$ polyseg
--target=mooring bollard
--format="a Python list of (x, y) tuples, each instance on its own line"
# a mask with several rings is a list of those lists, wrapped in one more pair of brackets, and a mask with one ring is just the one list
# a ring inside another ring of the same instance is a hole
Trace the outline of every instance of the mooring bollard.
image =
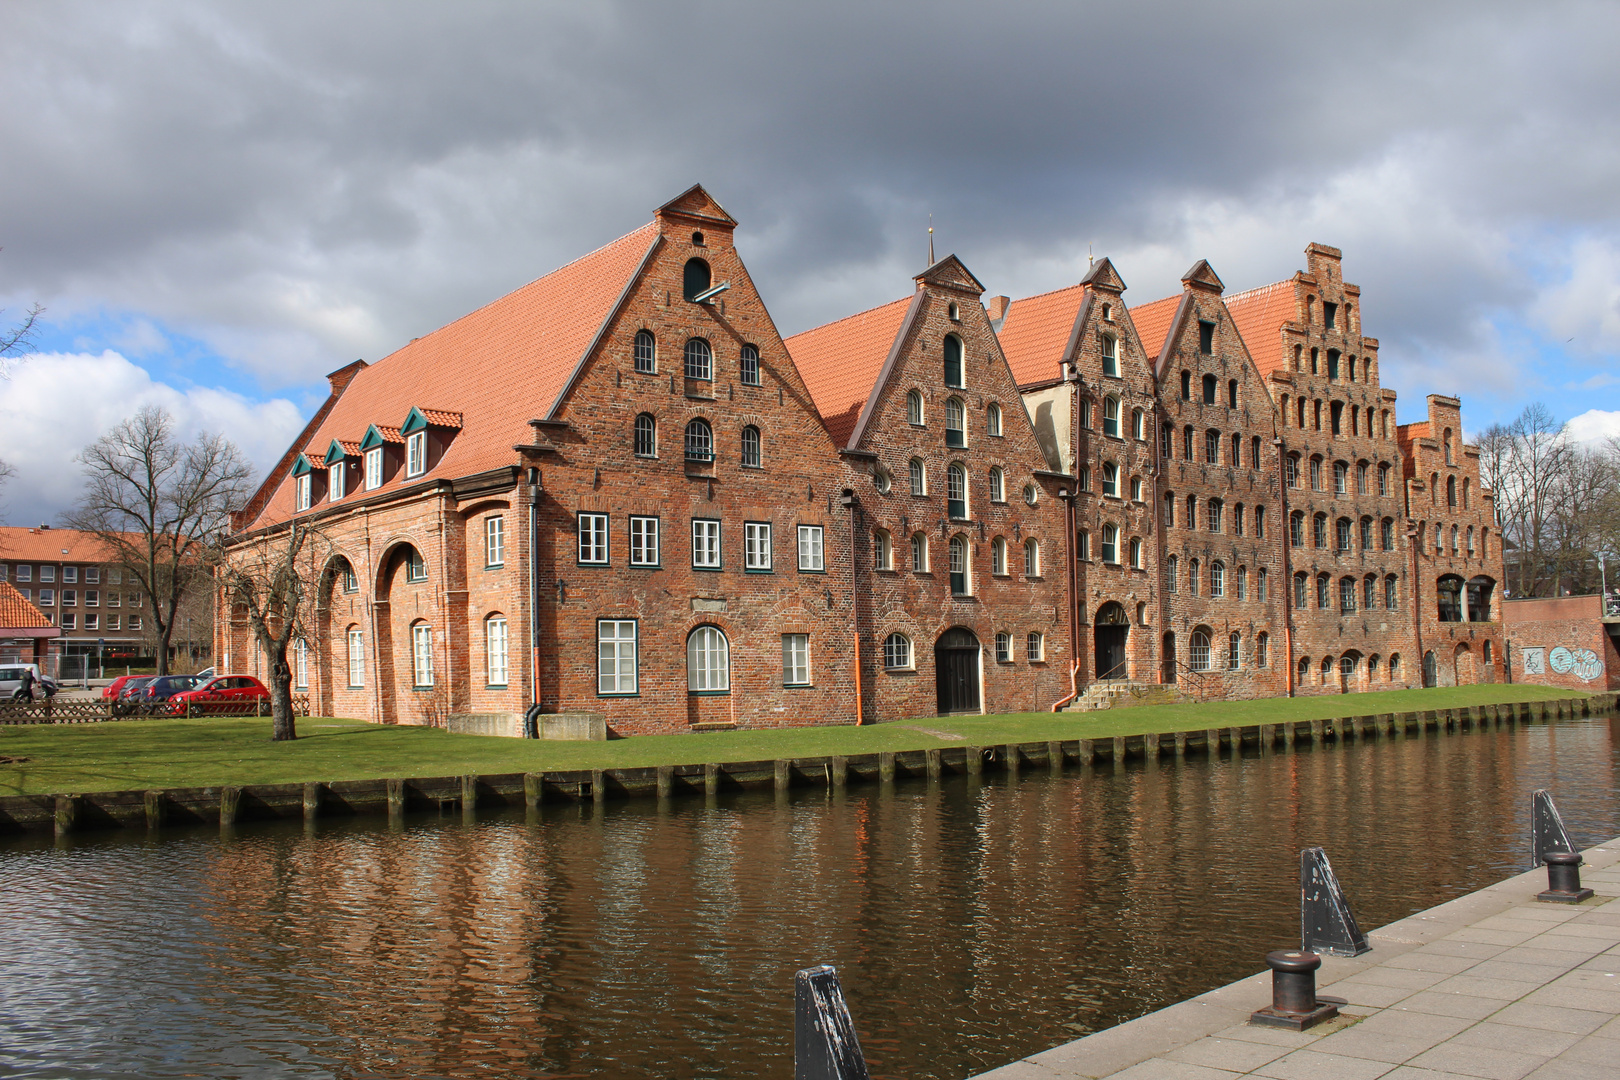
[(1593, 896), (1593, 889), (1581, 887), (1579, 869), (1584, 859), (1577, 851), (1547, 852), (1545, 858), (1548, 871), (1548, 889), (1538, 894), (1537, 900), (1562, 903), (1578, 903)]
[(1318, 1001), (1315, 992), (1315, 973), (1321, 964), (1320, 956), (1311, 952), (1273, 951), (1265, 958), (1273, 974), (1273, 1004), (1251, 1014), (1250, 1022), (1257, 1025), (1282, 1027), (1297, 1031), (1302, 1031), (1337, 1016), (1337, 1006), (1332, 1003)]
[(797, 971), (795, 982), (794, 1080), (868, 1080), (869, 1074), (852, 1019), (834, 968), (828, 964)]

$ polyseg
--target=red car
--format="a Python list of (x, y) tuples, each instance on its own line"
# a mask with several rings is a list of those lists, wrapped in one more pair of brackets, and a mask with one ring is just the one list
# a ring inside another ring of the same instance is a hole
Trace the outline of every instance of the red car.
[(220, 675), (213, 678), (194, 689), (176, 694), (168, 701), (168, 713), (182, 715), (189, 711), (193, 714), (208, 712), (229, 713), (235, 715), (257, 715), (263, 702), (267, 702), (270, 696), (268, 689), (255, 677), (244, 675)]
[(121, 692), (127, 683), (133, 679), (142, 677), (127, 675), (118, 677), (110, 684), (104, 688), (101, 695), (103, 699), (114, 701), (118, 700)]

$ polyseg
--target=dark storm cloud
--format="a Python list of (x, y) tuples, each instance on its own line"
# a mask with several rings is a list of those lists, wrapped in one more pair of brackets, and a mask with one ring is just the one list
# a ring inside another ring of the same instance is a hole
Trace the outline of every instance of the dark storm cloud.
[(1620, 36), (1614, 7), (1582, 4), (725, 4), (10, 4), (0, 47), (6, 182), (0, 186), (0, 296), (45, 300), (57, 312), (107, 305), (137, 311), (204, 338), (273, 387), (380, 354), (644, 222), (651, 208), (700, 179), (742, 222), (742, 248), (784, 333), (904, 294), (924, 257), (926, 215), (934, 214), (941, 249), (958, 251), (996, 292), (1031, 293), (1071, 283), (1082, 272), (1088, 242), (1114, 256), (1139, 303), (1176, 290), (1180, 271), (1207, 256), (1234, 290), (1289, 275), (1310, 239), (1345, 247), (1348, 275), (1367, 289), (1367, 326), (1427, 378), (1515, 378), (1488, 322), (1502, 313), (1532, 321), (1545, 291), (1576, 287), (1575, 244), (1616, 240), (1616, 72), (1603, 53)]

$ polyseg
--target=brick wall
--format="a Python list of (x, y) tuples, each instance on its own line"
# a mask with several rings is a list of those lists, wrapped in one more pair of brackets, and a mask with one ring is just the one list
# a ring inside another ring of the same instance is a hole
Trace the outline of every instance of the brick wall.
[(1505, 637), (1513, 681), (1593, 692), (1620, 689), (1620, 657), (1608, 625), (1602, 621), (1600, 596), (1582, 596), (1509, 600), (1501, 602), (1501, 629)]

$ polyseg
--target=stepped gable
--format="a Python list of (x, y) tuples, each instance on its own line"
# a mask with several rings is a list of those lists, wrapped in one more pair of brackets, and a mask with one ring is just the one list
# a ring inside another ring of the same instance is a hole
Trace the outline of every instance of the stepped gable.
[(919, 305), (922, 292), (785, 339), (785, 345), (808, 390), (820, 417), (839, 448), (852, 447), (858, 424), (886, 370), (909, 314)]
[(1295, 281), (1285, 280), (1227, 296), (1225, 303), (1262, 377), (1269, 378), (1273, 373), (1288, 368), (1281, 330), (1286, 325), (1297, 320)]
[[(657, 222), (651, 223), (409, 344), (355, 374), (321, 425), (293, 448), (314, 460), (324, 454), (335, 438), (342, 444), (358, 440), (375, 424), (380, 430), (403, 423), (413, 406), (430, 415), (460, 414), (466, 421), (426, 479), (450, 479), (516, 463), (513, 445), (527, 440), (529, 418), (547, 415), (659, 237)], [(241, 528), (261, 528), (279, 523), (293, 514), (293, 490), (284, 473), (271, 475), (277, 486), (259, 513)], [(677, 199), (681, 212), (695, 217), (714, 213), (690, 192)], [(424, 478), (405, 479), (402, 469), (379, 490), (385, 491), (420, 483)]]

